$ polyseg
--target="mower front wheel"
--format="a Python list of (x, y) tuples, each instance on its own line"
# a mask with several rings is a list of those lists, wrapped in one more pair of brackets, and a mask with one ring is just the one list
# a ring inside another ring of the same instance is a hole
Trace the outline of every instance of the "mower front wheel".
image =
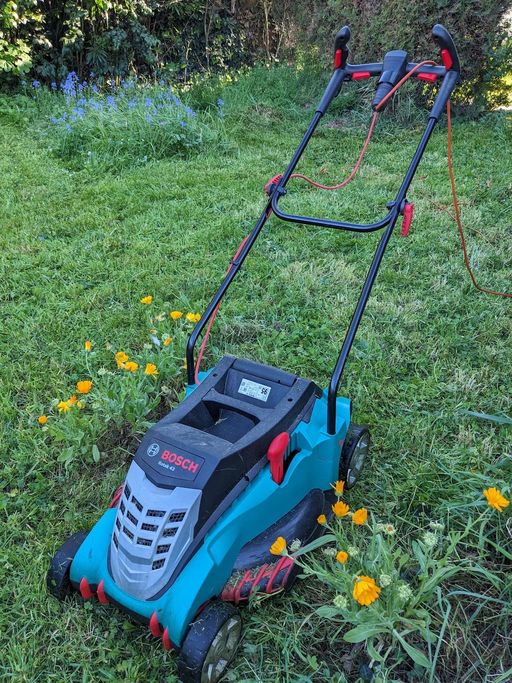
[(177, 664), (179, 679), (182, 683), (217, 683), (225, 674), (229, 665), (233, 658), (241, 638), (242, 628), (242, 621), (240, 613), (234, 606), (225, 602), (215, 601), (206, 606), (190, 627), (181, 648)]
[(370, 446), (370, 433), (366, 426), (351, 424), (348, 431), (342, 451), (340, 467), (340, 477), (345, 483), (345, 489), (350, 489), (356, 484), (360, 476), (367, 458)]
[(87, 536), (87, 532), (81, 531), (72, 535), (61, 545), (52, 558), (47, 574), (47, 588), (50, 593), (61, 602), (73, 591), (69, 576), (71, 564), (79, 548)]

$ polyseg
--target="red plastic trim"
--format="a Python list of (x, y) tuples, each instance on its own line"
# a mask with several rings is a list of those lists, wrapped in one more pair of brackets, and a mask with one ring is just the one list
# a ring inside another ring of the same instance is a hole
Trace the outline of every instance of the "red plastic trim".
[(117, 507), (123, 491), (124, 485), (120, 485), (122, 486), (119, 486), (114, 495), (109, 505), (109, 508), (113, 508)]
[(274, 185), (278, 183), (282, 177), (282, 174), (278, 174), (272, 178), (264, 185), (264, 192), (270, 196), (271, 192), (272, 185)]
[(284, 456), (289, 444), (290, 438), (288, 432), (280, 432), (272, 441), (267, 452), (267, 457), (270, 463), (270, 467), (272, 478), (276, 484), (281, 484), (284, 476)]
[(169, 637), (168, 628), (165, 628), (165, 629), (162, 636), (162, 643), (165, 650), (167, 651), (171, 650), (176, 649), (176, 646), (172, 642)]
[(451, 69), (453, 65), (453, 61), (449, 51), (446, 49), (442, 49), (441, 52), (441, 57), (444, 65), (447, 70)]
[[(283, 555), (277, 563), (270, 576), (266, 588), (266, 593), (270, 594), (284, 587), (285, 581), (294, 563), (294, 559)], [(288, 571), (283, 581), (283, 584), (274, 589), (273, 583), (278, 575), (284, 567), (288, 568)]]
[(371, 75), (369, 71), (362, 71), (360, 72), (354, 72), (352, 75), (352, 80), (359, 80), (366, 79), (370, 78)]
[(158, 637), (162, 636), (162, 631), (159, 624), (158, 617), (156, 611), (154, 611), (150, 619), (149, 624), (150, 629), (153, 636)]
[(90, 588), (88, 581), (85, 576), (80, 580), (79, 589), (82, 597), (84, 600), (88, 600), (92, 598), (93, 597), (93, 593)]
[(343, 54), (341, 49), (337, 49), (335, 52), (333, 65), (334, 69), (337, 69), (341, 67)]
[(402, 237), (406, 237), (408, 233), (411, 226), (413, 217), (414, 209), (414, 203), (406, 203), (404, 209), (402, 225), (401, 232)]
[(97, 588), (97, 595), (98, 599), (101, 604), (109, 604), (109, 601), (106, 596), (104, 588), (104, 580), (102, 579), (98, 585)]
[(421, 72), (417, 72), (416, 77), (420, 80), (422, 80), (430, 82), (435, 82), (437, 79), (437, 74), (431, 73)]

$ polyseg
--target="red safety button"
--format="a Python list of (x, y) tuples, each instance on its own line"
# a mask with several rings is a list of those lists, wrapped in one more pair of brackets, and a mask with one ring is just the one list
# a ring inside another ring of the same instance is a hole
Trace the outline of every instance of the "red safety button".
[(284, 456), (288, 447), (290, 438), (288, 432), (282, 432), (275, 437), (268, 448), (267, 455), (270, 465), (271, 475), (274, 482), (278, 484), (282, 482), (284, 475)]
[(401, 232), (402, 237), (406, 237), (408, 233), (411, 226), (413, 217), (414, 209), (414, 204), (407, 202), (405, 205), (403, 212), (403, 218)]

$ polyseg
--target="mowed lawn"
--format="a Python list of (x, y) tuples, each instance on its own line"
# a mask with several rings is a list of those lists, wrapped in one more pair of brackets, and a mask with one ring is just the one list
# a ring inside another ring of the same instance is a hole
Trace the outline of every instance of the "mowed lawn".
[[(226, 117), (225, 126), (232, 144), (222, 153), (208, 148), (186, 159), (171, 159), (109, 173), (67, 168), (21, 117), (0, 116), (0, 414), (1, 418), (0, 679), (7, 681), (125, 681), (155, 683), (174, 676), (174, 659), (148, 631), (115, 609), (72, 599), (64, 607), (46, 594), (45, 577), (50, 556), (68, 534), (92, 527), (125, 474), (137, 439), (113, 424), (101, 441), (99, 463), (85, 454), (62, 463), (58, 456), (68, 444), (54, 442), (36, 421), (55, 399), (67, 398), (84, 372), (83, 341), (93, 340), (97, 366), (112, 369), (112, 351), (140, 352), (149, 339), (148, 311), (138, 300), (151, 293), (153, 314), (163, 313), (174, 344), (175, 370), (163, 381), (162, 406), (171, 406), (184, 386), (182, 334), (175, 335), (169, 310), (202, 311), (219, 282), (230, 258), (264, 206), (263, 183), (284, 168), (313, 110), (288, 111), (255, 105)], [(407, 534), (431, 520), (451, 519), (455, 527), (483, 509), (482, 488), (511, 482), (512, 427), (467, 415), (467, 411), (511, 416), (512, 307), (510, 301), (476, 292), (465, 270), (457, 231), (449, 212), (451, 202), (446, 162), (446, 128), (436, 130), (408, 197), (416, 204), (414, 222), (407, 240), (394, 233), (356, 341), (340, 391), (354, 399), (354, 421), (370, 424), (373, 440), (372, 458), (362, 482), (346, 497), (351, 506), (363, 505)], [(378, 238), (286, 224), (271, 219), (229, 294), (213, 331), (205, 366), (216, 362), (226, 351), (304, 375), (325, 387)], [(289, 595), (246, 609), (244, 640), (228, 681), (358, 681), (353, 648), (312, 610), (334, 597), (310, 577)], [(494, 289), (512, 289), (511, 125), (498, 113), (477, 121), (454, 124), (454, 162), (470, 255), (479, 282)], [(379, 124), (358, 178), (345, 190), (327, 194), (295, 184), (282, 205), (313, 214), (365, 221), (380, 217), (399, 184), (422, 128), (416, 123), (399, 127), (390, 115)], [(477, 605), (453, 596), (442, 665), (453, 674), (433, 680), (484, 681), (512, 666), (510, 647), (511, 606), (475, 615)], [(368, 119), (329, 118), (316, 135), (301, 168), (327, 182), (343, 178), (356, 160)], [(488, 548), (487, 567), (510, 579), (510, 564)]]

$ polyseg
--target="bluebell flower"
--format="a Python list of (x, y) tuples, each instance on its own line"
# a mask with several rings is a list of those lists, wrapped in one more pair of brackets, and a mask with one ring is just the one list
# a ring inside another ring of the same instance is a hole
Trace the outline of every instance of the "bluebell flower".
[(137, 102), (135, 98), (132, 98), (128, 103), (128, 107), (131, 109), (135, 108), (137, 106)]
[(159, 82), (160, 86), (164, 86), (165, 84), (165, 82), (162, 78)]
[(51, 122), (54, 124), (58, 124), (60, 120), (55, 117), (51, 117)]
[(71, 126), (68, 122), (66, 125), (66, 130), (70, 131), (71, 130)]
[(146, 97), (145, 101), (145, 105), (146, 107), (150, 107), (152, 105), (152, 101), (150, 97)]
[(77, 110), (77, 113), (80, 118), (83, 118), (85, 115), (85, 110), (81, 107), (80, 106)]
[(183, 129), (186, 125), (186, 122), (183, 120), (180, 121), (180, 125)]
[(108, 96), (107, 97), (107, 102), (112, 108), (116, 108), (115, 96), (110, 95)]
[(77, 106), (82, 106), (86, 104), (87, 100), (83, 97), (82, 97), (77, 100)]
[(194, 116), (195, 118), (196, 114), (194, 110), (190, 107), (186, 106), (188, 107), (185, 107), (185, 111), (187, 114), (188, 115), (193, 118)]
[(26, 82), (25, 80), (22, 80), (22, 87), (25, 88), (26, 88), (27, 83)]
[(181, 102), (180, 98), (175, 95), (172, 96), (173, 101), (177, 107), (178, 106), (182, 103)]
[(35, 90), (36, 89), (40, 88), (41, 83), (37, 80), (33, 80), (32, 82), (32, 86)]
[(57, 88), (57, 83), (55, 82), (51, 82), (51, 88), (52, 90), (56, 90)]
[(224, 106), (224, 102), (220, 97), (217, 101), (217, 105), (221, 108)]
[(92, 91), (93, 93), (97, 93), (98, 92), (98, 88), (96, 84), (93, 84), (92, 87)]
[(146, 114), (145, 118), (146, 122), (151, 123), (152, 123), (153, 119), (151, 115), (150, 114)]

